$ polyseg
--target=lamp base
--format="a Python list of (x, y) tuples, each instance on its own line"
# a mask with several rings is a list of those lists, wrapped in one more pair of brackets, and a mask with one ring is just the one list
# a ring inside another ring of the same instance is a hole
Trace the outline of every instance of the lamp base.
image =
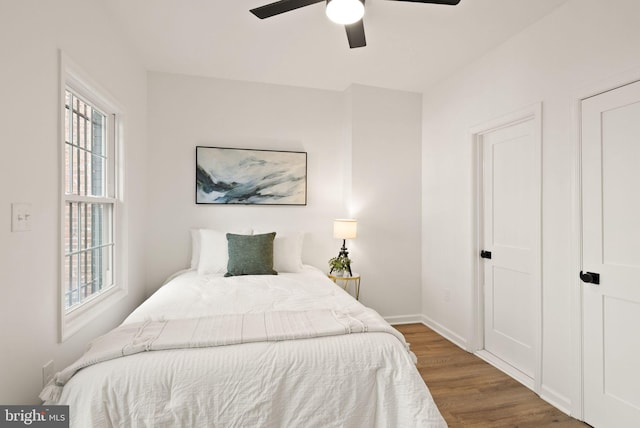
[[(344, 257), (348, 258), (348, 252), (346, 246), (346, 240), (343, 240), (343, 244), (337, 257), (338, 258)], [(351, 268), (350, 263), (347, 265), (347, 269), (349, 273), (349, 276), (353, 276)], [(334, 273), (333, 272), (335, 268), (331, 267), (330, 273)]]

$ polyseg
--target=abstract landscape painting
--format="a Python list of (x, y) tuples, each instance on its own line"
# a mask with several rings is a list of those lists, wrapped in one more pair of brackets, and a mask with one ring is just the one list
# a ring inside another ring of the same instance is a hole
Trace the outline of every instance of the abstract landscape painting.
[(254, 204), (277, 205), (306, 205), (307, 176), (307, 153), (302, 152), (240, 149), (197, 146), (196, 151), (196, 204)]

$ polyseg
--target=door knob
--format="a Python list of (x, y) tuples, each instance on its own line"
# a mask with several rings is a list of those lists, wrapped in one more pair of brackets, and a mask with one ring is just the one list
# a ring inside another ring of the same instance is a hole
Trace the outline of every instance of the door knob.
[(489, 251), (482, 250), (480, 254), (480, 256), (481, 258), (490, 259), (492, 258), (492, 253)]
[(596, 284), (594, 285), (600, 284), (600, 275), (597, 273), (589, 272), (585, 272), (581, 271), (580, 274), (580, 278), (583, 282), (587, 283)]

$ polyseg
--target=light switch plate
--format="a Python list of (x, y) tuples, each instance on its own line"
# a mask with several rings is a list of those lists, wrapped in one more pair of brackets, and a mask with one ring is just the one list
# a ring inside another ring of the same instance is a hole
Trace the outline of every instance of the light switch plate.
[(31, 204), (23, 203), (12, 203), (12, 232), (16, 232), (27, 231), (31, 230)]

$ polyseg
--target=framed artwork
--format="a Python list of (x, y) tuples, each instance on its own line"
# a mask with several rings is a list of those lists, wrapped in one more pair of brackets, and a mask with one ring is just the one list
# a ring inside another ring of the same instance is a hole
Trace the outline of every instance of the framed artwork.
[(196, 146), (196, 204), (236, 204), (259, 205), (307, 205), (307, 152), (242, 149)]

